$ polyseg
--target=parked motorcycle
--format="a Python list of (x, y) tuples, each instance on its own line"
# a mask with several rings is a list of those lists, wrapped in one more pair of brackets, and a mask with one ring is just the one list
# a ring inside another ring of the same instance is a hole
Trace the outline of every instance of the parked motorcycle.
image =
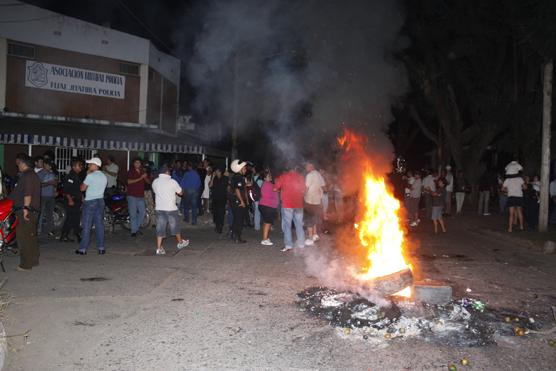
[[(120, 191), (116, 191), (115, 193), (109, 194), (105, 197), (105, 209), (104, 218), (105, 230), (114, 233), (116, 225), (120, 225), (127, 230), (131, 230), (130, 220), (126, 194)], [(152, 211), (146, 208), (145, 216), (141, 226), (141, 228), (146, 229), (151, 226), (152, 215)]]
[(18, 219), (14, 209), (14, 204), (12, 200), (7, 198), (0, 200), (0, 254), (9, 253), (16, 255), (18, 251), (15, 241), (16, 231), (16, 227), (18, 223)]

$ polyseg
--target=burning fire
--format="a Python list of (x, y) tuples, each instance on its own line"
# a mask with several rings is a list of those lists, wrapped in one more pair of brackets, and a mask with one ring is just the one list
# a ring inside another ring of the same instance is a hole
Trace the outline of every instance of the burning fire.
[[(384, 177), (374, 174), (372, 170), (372, 163), (366, 154), (364, 148), (363, 138), (346, 129), (343, 136), (337, 139), (339, 144), (345, 151), (355, 151), (358, 156), (364, 158), (363, 189), (360, 201), (364, 207), (355, 226), (361, 247), (366, 249), (366, 261), (360, 272), (353, 272), (355, 278), (361, 281), (369, 281), (410, 268), (403, 255), (404, 235), (400, 222), (400, 203), (387, 188)], [(403, 296), (411, 296), (411, 291), (409, 287), (396, 294)]]

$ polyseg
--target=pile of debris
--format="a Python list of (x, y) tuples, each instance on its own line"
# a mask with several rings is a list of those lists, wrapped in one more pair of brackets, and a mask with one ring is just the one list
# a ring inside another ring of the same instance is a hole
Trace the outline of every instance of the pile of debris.
[(300, 307), (312, 315), (324, 319), (337, 328), (342, 337), (358, 337), (378, 346), (386, 346), (391, 339), (421, 338), (429, 341), (454, 346), (483, 346), (496, 343), (496, 336), (521, 336), (540, 329), (541, 325), (538, 320), (525, 313), (519, 313), (509, 310), (497, 310), (485, 307), (483, 303), (475, 299), (464, 298), (441, 305), (437, 304), (417, 303), (401, 300), (390, 299), (388, 306), (380, 306), (355, 293), (338, 291), (323, 287), (313, 287), (298, 293)]

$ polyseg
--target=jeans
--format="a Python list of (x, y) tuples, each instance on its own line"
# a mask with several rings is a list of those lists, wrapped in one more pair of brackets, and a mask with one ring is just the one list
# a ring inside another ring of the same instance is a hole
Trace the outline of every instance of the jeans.
[(259, 203), (260, 202), (256, 201), (254, 203), (254, 229), (258, 231), (260, 230), (261, 224), (261, 214), (259, 208)]
[(173, 211), (168, 211), (156, 210), (156, 233), (157, 237), (166, 238), (166, 233), (167, 227), (169, 227), (171, 236), (175, 236), (181, 233), (179, 222), (179, 215), (177, 210)]
[(105, 202), (104, 204), (104, 199), (95, 199), (93, 200), (84, 201), (82, 213), (82, 239), (79, 245), (79, 250), (86, 251), (90, 243), (91, 231), (93, 224), (95, 228), (96, 246), (98, 250), (104, 250), (104, 219), (103, 221)]
[(505, 213), (506, 209), (507, 198), (508, 198), (506, 194), (500, 193), (499, 196), (499, 210), (500, 214), (501, 214)]
[(211, 205), (212, 206), (213, 218), (214, 224), (215, 222), (216, 229), (219, 233), (223, 231), (222, 230), (224, 225), (225, 216), (226, 212), (226, 201), (224, 200), (214, 200), (213, 198)]
[(464, 192), (457, 192), (455, 193), (456, 201), (456, 211), (458, 214), (461, 213), (465, 197), (466, 193)]
[(191, 223), (196, 224), (197, 222), (199, 193), (197, 189), (185, 189), (182, 198), (182, 204), (184, 221), (189, 222), (189, 212), (191, 209)]
[(452, 193), (454, 192), (448, 192), (447, 190), (446, 194), (445, 205), (445, 213), (449, 215), (451, 214), (452, 210)]
[(43, 224), (44, 226), (44, 233), (48, 233), (52, 231), (53, 227), (53, 213), (55, 202), (55, 197), (41, 197), (41, 210), (39, 218), (38, 227), (38, 232), (39, 234), (43, 232)]
[(130, 217), (131, 233), (137, 233), (142, 224), (145, 217), (146, 208), (145, 199), (142, 197), (127, 196), (128, 207), (129, 217)]
[(292, 220), (295, 227), (298, 247), (304, 247), (305, 234), (303, 228), (303, 208), (297, 208), (295, 209), (291, 208), (282, 208), (282, 230), (284, 234), (284, 245), (286, 246), (293, 247), (292, 232)]
[(479, 193), (478, 214), (488, 214), (489, 210), (490, 191), (480, 191)]

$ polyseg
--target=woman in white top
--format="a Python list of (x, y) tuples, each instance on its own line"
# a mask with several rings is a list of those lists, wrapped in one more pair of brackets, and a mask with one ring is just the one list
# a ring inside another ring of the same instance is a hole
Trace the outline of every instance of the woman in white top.
[(503, 191), (507, 192), (507, 206), (509, 209), (509, 213), (508, 232), (512, 232), (513, 225), (519, 223), (520, 230), (524, 230), (523, 223), (523, 214), (522, 210), (523, 204), (523, 193), (524, 181), (522, 177), (509, 177), (511, 178), (506, 178), (502, 186)]
[(209, 202), (210, 198), (210, 185), (213, 175), (212, 169), (211, 167), (207, 167), (207, 173), (204, 180), (204, 186), (202, 194), (201, 193), (202, 204), (204, 211), (208, 213), (210, 212)]

